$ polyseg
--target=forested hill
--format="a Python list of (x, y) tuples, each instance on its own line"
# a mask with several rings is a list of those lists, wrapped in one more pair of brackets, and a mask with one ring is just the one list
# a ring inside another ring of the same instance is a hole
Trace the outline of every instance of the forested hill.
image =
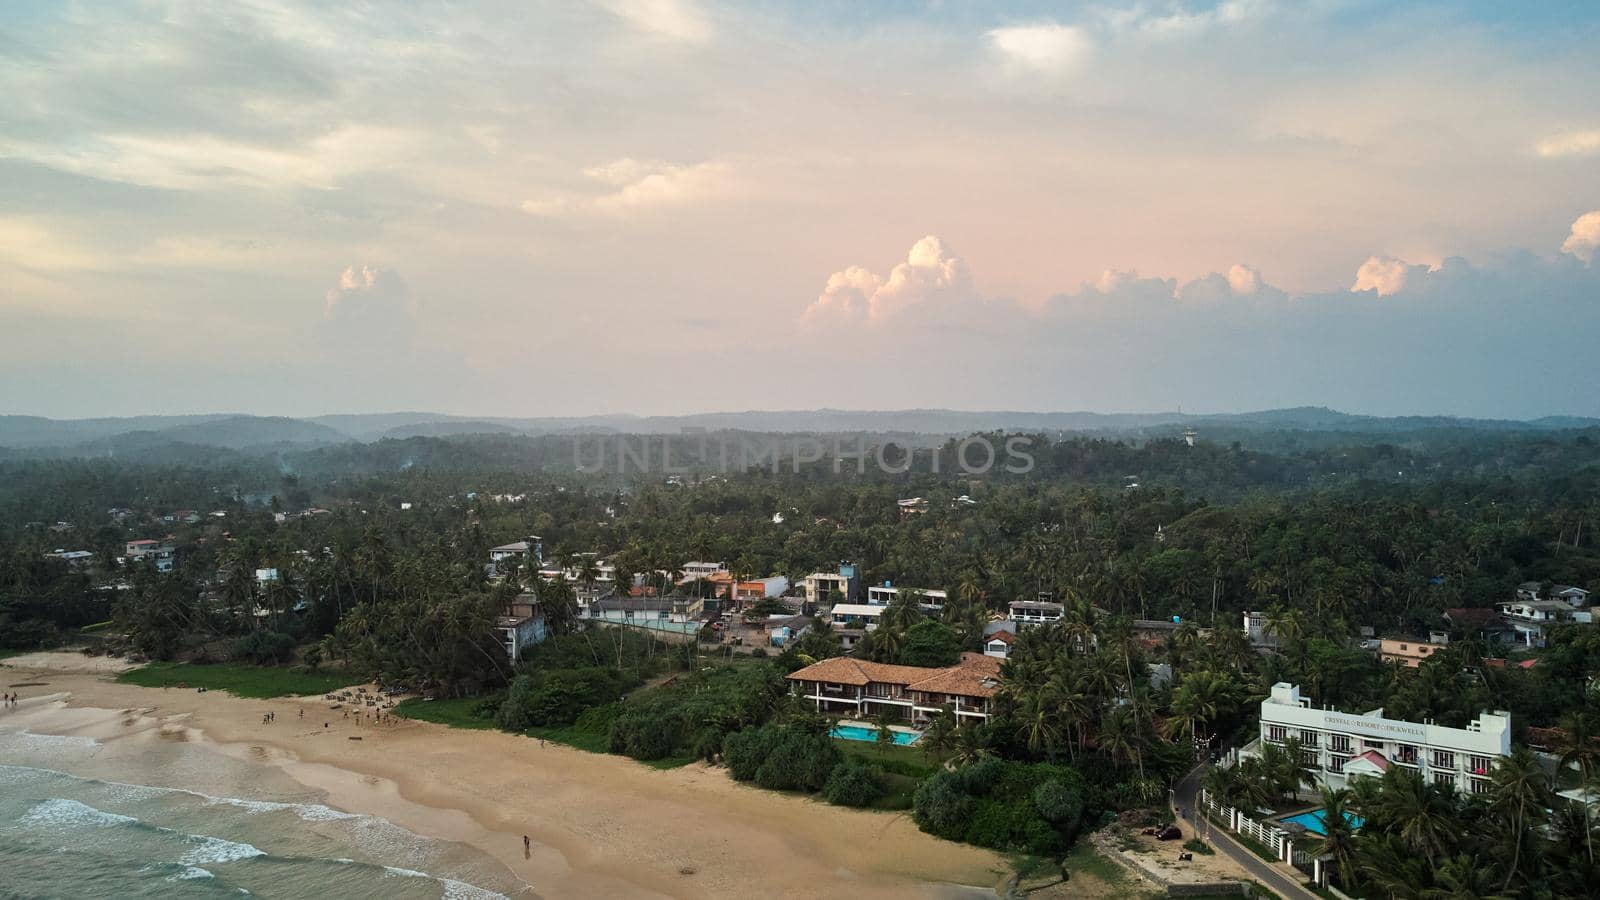
[(296, 418), (227, 414), (60, 420), (29, 416), (0, 416), (0, 458), (132, 455), (144, 459), (162, 445), (190, 445), (256, 451), (408, 437), (477, 434), (673, 434), (699, 430), (775, 433), (867, 434), (892, 439), (906, 435), (926, 436), (919, 444), (932, 445), (947, 437), (987, 431), (1035, 432), (1056, 435), (1082, 433), (1141, 440), (1175, 436), (1190, 427), (1213, 442), (1241, 441), (1248, 446), (1267, 448), (1263, 436), (1290, 432), (1328, 446), (1329, 440), (1314, 436), (1359, 434), (1400, 443), (1413, 435), (1437, 432), (1545, 432), (1600, 427), (1600, 418), (1548, 417), (1529, 421), (1466, 419), (1438, 416), (1386, 417), (1354, 415), (1316, 406), (1233, 414), (960, 411), (937, 409), (869, 411), (832, 410), (750, 411), (650, 417), (615, 415), (575, 417), (464, 417), (422, 412), (342, 415)]

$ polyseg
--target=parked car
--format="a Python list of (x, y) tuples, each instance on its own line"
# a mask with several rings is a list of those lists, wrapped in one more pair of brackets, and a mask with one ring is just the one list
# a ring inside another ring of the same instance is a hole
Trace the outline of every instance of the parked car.
[(1178, 840), (1182, 838), (1182, 830), (1175, 824), (1168, 824), (1157, 833), (1157, 839), (1161, 841)]

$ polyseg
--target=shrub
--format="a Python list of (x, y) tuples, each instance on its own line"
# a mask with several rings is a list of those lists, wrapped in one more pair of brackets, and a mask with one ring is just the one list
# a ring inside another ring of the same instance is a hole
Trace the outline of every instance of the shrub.
[(840, 761), (840, 753), (829, 737), (804, 731), (793, 726), (769, 725), (728, 734), (722, 745), (724, 760), (732, 777), (740, 781), (751, 781), (767, 789), (815, 792), (823, 789)]
[(1073, 768), (1044, 764), (1030, 764), (989, 758), (959, 770), (938, 772), (919, 787), (914, 798), (914, 818), (924, 831), (947, 838), (1005, 851), (1051, 855), (1068, 847), (1084, 816), (1082, 777)]
[(295, 645), (294, 638), (281, 632), (271, 631), (255, 631), (234, 641), (232, 651), (235, 658), (257, 664), (269, 664), (280, 663), (292, 657)]
[(1052, 779), (1041, 784), (1034, 790), (1032, 798), (1035, 809), (1043, 819), (1068, 832), (1075, 832), (1080, 822), (1083, 810), (1083, 801), (1080, 793), (1059, 780)]
[(941, 770), (923, 782), (915, 792), (913, 806), (913, 818), (922, 830), (931, 834), (953, 840), (963, 840), (965, 833), (965, 827), (972, 802), (963, 787), (961, 776), (955, 772)]
[(823, 789), (824, 798), (831, 804), (855, 807), (869, 806), (884, 795), (883, 777), (880, 770), (859, 761), (845, 761), (834, 767)]

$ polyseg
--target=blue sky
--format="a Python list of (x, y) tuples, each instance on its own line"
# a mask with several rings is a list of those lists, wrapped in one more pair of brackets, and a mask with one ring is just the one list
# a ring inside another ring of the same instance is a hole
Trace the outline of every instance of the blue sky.
[(1600, 342), (1600, 4), (1382, 3), (1346, 0), (1054, 4), (894, 3), (726, 4), (700, 0), (341, 5), (258, 0), (222, 6), (169, 2), (6, 4), (0, 13), (0, 236), (0, 410), (60, 416), (234, 410), (292, 415), (411, 407), (485, 415), (833, 406), (1151, 410), (1322, 404), (1363, 412), (1486, 415), (1600, 414), (1594, 376), (1574, 365)]

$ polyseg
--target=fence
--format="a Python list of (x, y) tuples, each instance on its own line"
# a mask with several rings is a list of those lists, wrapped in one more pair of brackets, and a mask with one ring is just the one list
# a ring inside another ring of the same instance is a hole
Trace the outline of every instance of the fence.
[[(1285, 832), (1277, 826), (1260, 822), (1245, 815), (1238, 809), (1220, 804), (1213, 800), (1208, 790), (1202, 790), (1199, 796), (1199, 803), (1203, 812), (1208, 813), (1213, 819), (1222, 823), (1229, 830), (1252, 839), (1264, 847), (1279, 861), (1294, 862), (1286, 855), (1292, 844)], [(1303, 854), (1297, 851), (1294, 855), (1298, 857)]]

